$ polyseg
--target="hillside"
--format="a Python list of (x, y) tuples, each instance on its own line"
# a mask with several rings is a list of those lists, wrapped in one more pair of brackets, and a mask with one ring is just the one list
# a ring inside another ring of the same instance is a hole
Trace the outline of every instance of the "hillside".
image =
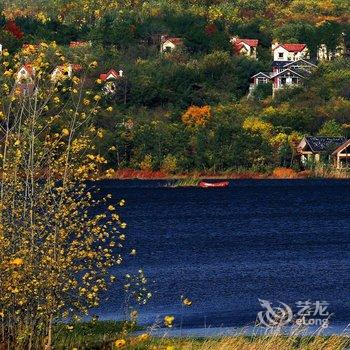
[[(100, 153), (108, 159), (114, 168), (130, 168), (175, 173), (196, 171), (217, 172), (241, 169), (268, 172), (277, 167), (301, 168), (296, 155), (296, 147), (303, 135), (350, 136), (350, 61), (346, 48), (340, 57), (319, 62), (301, 85), (282, 89), (272, 96), (270, 84), (266, 84), (247, 97), (252, 76), (260, 72), (269, 72), (273, 63), (271, 48), (272, 43), (302, 43), (307, 45), (310, 62), (316, 63), (318, 50), (322, 44), (332, 53), (341, 45), (350, 49), (350, 4), (348, 0), (318, 0), (200, 1), (115, 1), (99, 0), (13, 1), (3, 2), (0, 37), (0, 43), (10, 52), (10, 59), (22, 50), (24, 44), (37, 44), (55, 41), (68, 63), (84, 66), (96, 61), (97, 68), (77, 74), (87, 74), (86, 87), (100, 93), (105, 81), (98, 85), (94, 84), (101, 74), (114, 69), (117, 75), (122, 71), (122, 75), (114, 82), (113, 93), (104, 94), (102, 103), (105, 108), (95, 116), (95, 126), (104, 130), (104, 138), (98, 140), (97, 146)], [(257, 59), (237, 54), (229, 41), (234, 36), (259, 40)], [(180, 46), (170, 52), (160, 53), (161, 35), (182, 40)], [(90, 44), (75, 48), (69, 47), (70, 42), (85, 42)], [(53, 59), (48, 70), (54, 70), (58, 60)], [(2, 82), (8, 81), (8, 77), (2, 77)]]

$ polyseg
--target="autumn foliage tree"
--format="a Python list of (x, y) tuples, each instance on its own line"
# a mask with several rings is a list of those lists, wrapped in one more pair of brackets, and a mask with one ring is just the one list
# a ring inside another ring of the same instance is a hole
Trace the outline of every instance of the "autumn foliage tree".
[(201, 107), (195, 106), (190, 106), (187, 110), (182, 116), (182, 121), (185, 125), (190, 126), (204, 126), (210, 120), (211, 116), (211, 110), (210, 106), (205, 106)]
[(10, 33), (17, 39), (22, 39), (24, 35), (23, 31), (21, 29), (16, 23), (14, 20), (11, 20), (7, 22), (5, 26), (5, 29)]

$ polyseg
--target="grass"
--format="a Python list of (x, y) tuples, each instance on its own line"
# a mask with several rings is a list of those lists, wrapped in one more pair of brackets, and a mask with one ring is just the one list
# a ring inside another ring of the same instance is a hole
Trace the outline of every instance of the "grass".
[[(84, 322), (76, 324), (72, 330), (68, 330), (67, 325), (58, 325), (55, 332), (56, 336), (54, 347), (55, 350), (109, 350), (117, 349), (132, 350), (346, 350), (350, 348), (350, 337), (343, 335), (324, 336), (320, 335), (302, 335), (303, 333), (294, 332), (289, 335), (272, 334), (266, 335), (254, 335), (248, 336), (243, 334), (229, 337), (213, 338), (165, 338), (149, 337), (145, 334), (141, 335), (132, 335), (132, 331), (141, 329), (121, 322), (111, 321), (100, 321), (96, 322)], [(117, 347), (114, 342), (119, 339), (125, 339), (125, 343)], [(129, 332), (124, 332), (126, 328)]]
[(230, 337), (218, 339), (194, 340), (188, 340), (184, 339), (180, 340), (164, 340), (159, 342), (158, 344), (150, 345), (149, 349), (187, 350), (346, 350), (350, 345), (350, 339), (345, 337), (339, 336), (324, 337), (320, 336), (316, 337), (307, 337), (285, 336), (276, 335), (274, 336), (264, 336), (248, 337), (244, 336)]
[(55, 327), (54, 332), (55, 336), (54, 343), (54, 350), (70, 350), (75, 348), (79, 350), (98, 350), (113, 349), (112, 345), (116, 339), (121, 338), (124, 331), (131, 332), (142, 329), (139, 327), (132, 326), (130, 323), (117, 321), (92, 321), (88, 322), (80, 322), (73, 325), (60, 324)]
[(180, 187), (197, 187), (200, 181), (199, 179), (195, 178), (187, 178), (183, 179), (179, 179), (177, 180), (171, 181), (166, 185), (169, 187), (177, 188)]

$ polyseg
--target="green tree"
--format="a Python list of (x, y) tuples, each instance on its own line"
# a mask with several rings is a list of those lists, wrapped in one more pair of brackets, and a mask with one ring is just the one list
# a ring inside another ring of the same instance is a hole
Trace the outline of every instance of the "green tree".
[(341, 125), (339, 124), (334, 120), (329, 120), (323, 124), (321, 129), (319, 130), (318, 134), (322, 136), (333, 136), (335, 137), (343, 135), (343, 129)]

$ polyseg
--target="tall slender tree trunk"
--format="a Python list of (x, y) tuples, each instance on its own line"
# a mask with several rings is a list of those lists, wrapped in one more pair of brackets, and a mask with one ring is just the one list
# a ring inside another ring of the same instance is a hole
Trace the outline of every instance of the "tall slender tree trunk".
[(52, 350), (52, 326), (53, 320), (52, 322), (53, 317), (51, 313), (49, 321), (48, 330), (47, 342), (45, 348), (45, 350)]

